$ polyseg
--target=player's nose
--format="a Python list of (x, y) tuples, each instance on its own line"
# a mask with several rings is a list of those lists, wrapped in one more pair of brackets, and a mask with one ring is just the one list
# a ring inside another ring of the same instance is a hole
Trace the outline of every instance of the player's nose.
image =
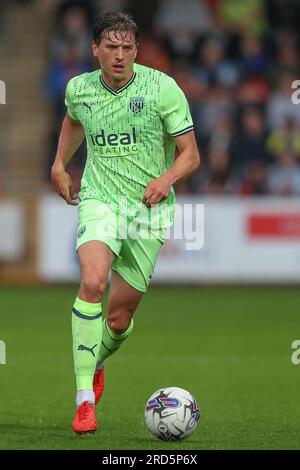
[(124, 48), (121, 47), (117, 48), (116, 53), (116, 58), (119, 60), (123, 60), (124, 58), (124, 54), (123, 49)]

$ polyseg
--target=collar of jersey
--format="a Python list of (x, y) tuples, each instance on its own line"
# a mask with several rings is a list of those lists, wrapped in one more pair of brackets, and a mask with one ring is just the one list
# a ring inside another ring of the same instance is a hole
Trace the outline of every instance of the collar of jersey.
[(104, 88), (108, 91), (114, 95), (118, 95), (131, 85), (134, 80), (136, 76), (136, 72), (134, 72), (132, 76), (128, 82), (121, 88), (117, 90), (115, 90), (108, 85), (103, 79), (102, 74), (100, 76), (100, 81)]

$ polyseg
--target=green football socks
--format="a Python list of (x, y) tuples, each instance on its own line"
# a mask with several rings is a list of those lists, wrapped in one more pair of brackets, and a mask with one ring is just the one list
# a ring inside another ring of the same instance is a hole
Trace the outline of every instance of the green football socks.
[(77, 390), (93, 390), (93, 379), (102, 338), (102, 312), (101, 303), (90, 303), (82, 300), (77, 297), (74, 304), (72, 314), (73, 355), (76, 378)]
[[(125, 341), (132, 331), (134, 323), (132, 318), (130, 325), (127, 330), (123, 333), (119, 335), (116, 334), (112, 331), (107, 322), (107, 318), (103, 322), (103, 329), (102, 340), (97, 360), (98, 365), (102, 363), (108, 357), (119, 349), (123, 343)], [(99, 369), (99, 367), (96, 368)]]

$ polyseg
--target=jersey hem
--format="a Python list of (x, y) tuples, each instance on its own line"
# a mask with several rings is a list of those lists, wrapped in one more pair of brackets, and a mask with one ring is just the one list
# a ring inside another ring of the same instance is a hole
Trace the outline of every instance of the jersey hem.
[(146, 288), (144, 287), (142, 287), (131, 279), (126, 275), (123, 273), (121, 268), (115, 267), (112, 266), (111, 269), (112, 270), (118, 273), (130, 286), (143, 293), (146, 293), (148, 288), (148, 284)]
[(80, 247), (86, 243), (93, 241), (97, 241), (102, 243), (106, 245), (113, 253), (116, 257), (114, 261), (118, 260), (122, 261), (122, 258), (113, 245), (110, 241), (111, 240), (107, 240), (93, 237), (87, 240), (82, 240), (82, 242), (77, 242), (75, 251), (77, 252)]

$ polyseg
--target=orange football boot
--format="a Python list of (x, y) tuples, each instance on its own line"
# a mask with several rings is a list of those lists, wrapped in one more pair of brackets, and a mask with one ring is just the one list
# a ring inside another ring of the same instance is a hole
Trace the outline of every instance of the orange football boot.
[(85, 401), (77, 408), (76, 412), (75, 417), (72, 424), (73, 430), (78, 434), (91, 433), (97, 431), (97, 420), (95, 410), (95, 406), (87, 401)]
[(96, 370), (93, 381), (93, 389), (95, 396), (95, 404), (97, 404), (100, 400), (104, 390), (104, 368), (103, 366), (100, 370)]

